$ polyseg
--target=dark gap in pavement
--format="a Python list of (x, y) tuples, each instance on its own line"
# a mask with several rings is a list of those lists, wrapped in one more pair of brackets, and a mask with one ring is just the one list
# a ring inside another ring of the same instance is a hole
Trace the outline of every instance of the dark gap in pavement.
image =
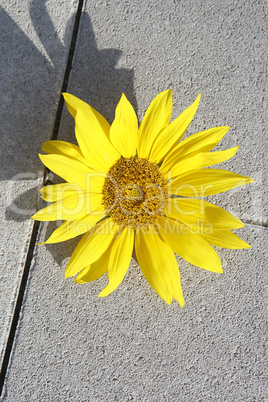
[(255, 221), (251, 220), (248, 220), (242, 219), (243, 223), (250, 225), (258, 226), (263, 227), (268, 227), (268, 223), (264, 222)]
[[(21, 309), (24, 295), (27, 283), (35, 246), (40, 224), (41, 223), (35, 220), (33, 227), (23, 272), (14, 312), (6, 347), (0, 374), (0, 396), (1, 398), (6, 375), (11, 353), (15, 337)], [(72, 66), (73, 57), (77, 40), (79, 26), (84, 0), (79, 0), (74, 23), (73, 29), (65, 71), (61, 89), (61, 93), (67, 91), (68, 83)], [(64, 102), (62, 94), (60, 97), (58, 104), (51, 140), (57, 139)], [(44, 169), (43, 185), (49, 184), (50, 180), (49, 173), (49, 169)]]
[[(79, 0), (76, 16), (74, 24), (73, 32), (70, 45), (68, 57), (61, 90), (58, 106), (57, 110), (53, 129), (52, 133), (51, 140), (56, 140), (58, 135), (61, 118), (64, 104), (64, 99), (62, 93), (67, 91), (70, 74), (72, 67), (73, 58), (76, 44), (79, 26), (82, 10), (84, 0)], [(44, 175), (44, 185), (48, 184), (47, 182), (52, 180), (48, 178), (49, 174), (49, 169), (45, 168)]]

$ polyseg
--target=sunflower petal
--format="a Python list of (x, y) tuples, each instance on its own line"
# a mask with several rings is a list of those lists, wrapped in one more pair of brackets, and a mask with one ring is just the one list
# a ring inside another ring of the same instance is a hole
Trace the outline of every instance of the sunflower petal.
[(69, 111), (75, 119), (75, 128), (77, 140), (83, 155), (90, 163), (90, 165), (101, 171), (107, 172), (109, 169), (120, 156), (110, 142), (108, 138), (110, 126), (106, 120), (94, 109), (79, 99), (70, 94), (63, 94)]
[(218, 273), (222, 273), (222, 266), (218, 255), (214, 249), (210, 245), (207, 241), (203, 239), (200, 235), (195, 233), (186, 225), (177, 221), (167, 218), (162, 217), (158, 219), (160, 227), (160, 233), (161, 237), (169, 246), (177, 254), (190, 263), (201, 268)]
[(45, 242), (37, 244), (39, 245), (44, 244), (50, 244), (54, 243), (61, 242), (71, 239), (80, 235), (92, 229), (92, 228), (104, 215), (104, 209), (102, 210), (98, 210), (76, 221), (66, 221), (61, 224), (51, 235)]
[(138, 230), (135, 237), (135, 248), (137, 259), (144, 276), (151, 286), (159, 295), (163, 299), (169, 304), (172, 302), (172, 297), (178, 301), (183, 308), (184, 302), (180, 281), (180, 274), (174, 254), (168, 245), (164, 243), (156, 233), (150, 232), (145, 232)]
[(65, 271), (65, 278), (70, 277), (75, 275), (84, 268), (98, 260), (101, 256), (106, 250), (120, 228), (109, 218), (94, 226), (92, 230), (84, 235), (78, 244), (72, 255), (68, 264)]
[(78, 146), (71, 143), (66, 142), (57, 140), (52, 140), (50, 141), (46, 141), (41, 147), (42, 151), (43, 151), (48, 154), (56, 154), (68, 157), (79, 161), (87, 165), (88, 165), (88, 161), (84, 158)]
[(208, 152), (214, 148), (220, 141), (227, 132), (231, 126), (223, 126), (221, 127), (217, 127), (194, 134), (190, 136), (181, 142), (173, 149), (167, 155), (163, 163), (163, 170), (168, 171), (174, 165), (175, 161), (183, 158), (187, 156), (193, 156), (197, 153), (204, 152)]
[(165, 212), (168, 217), (182, 222), (192, 227), (196, 227), (199, 233), (203, 231), (207, 228), (209, 231), (211, 228), (218, 229), (230, 229), (241, 228), (245, 226), (243, 222), (225, 210), (215, 205), (201, 199), (175, 198), (170, 198)]
[(167, 174), (167, 167), (171, 172), (171, 178), (174, 178), (187, 172), (216, 164), (221, 163), (233, 157), (237, 151), (239, 146), (233, 148), (222, 151), (210, 152), (204, 152), (196, 154), (193, 156), (186, 157), (182, 159), (174, 160), (174, 165), (171, 166), (165, 165), (165, 167), (161, 167), (160, 169), (163, 174)]
[[(47, 185), (43, 187), (40, 191), (40, 195), (42, 199), (43, 199), (47, 202), (55, 202), (67, 197), (79, 195), (85, 194), (85, 191), (76, 184), (66, 183), (62, 183), (58, 184), (52, 185)], [(101, 194), (105, 179), (102, 173), (92, 173), (94, 174), (89, 173), (87, 176), (87, 193), (96, 194)]]
[(171, 123), (159, 133), (153, 144), (152, 149), (150, 153), (150, 160), (157, 163), (161, 162), (165, 156), (169, 153), (172, 148), (178, 144), (185, 133), (191, 122), (195, 114), (199, 104), (201, 96), (201, 92), (197, 98), (192, 105), (185, 110)]
[(51, 154), (53, 155), (43, 155), (39, 154), (40, 159), (46, 167), (65, 180), (70, 183), (74, 183), (81, 187), (81, 188), (86, 189), (87, 183), (87, 174), (94, 171), (79, 161), (77, 161), (68, 157), (61, 155)]
[(172, 112), (172, 90), (166, 90), (157, 95), (151, 103), (145, 114), (143, 119), (140, 125), (138, 135), (138, 154), (140, 158), (147, 158), (149, 155), (152, 146), (156, 138), (161, 130), (165, 128), (168, 124), (170, 120)]
[(206, 196), (220, 193), (239, 186), (254, 182), (252, 178), (245, 176), (240, 175), (229, 171), (217, 169), (198, 169), (189, 172), (181, 176), (179, 176), (171, 182), (171, 186), (170, 190), (172, 194), (189, 197), (202, 197)]
[(115, 114), (115, 118), (111, 126), (110, 133), (110, 140), (113, 145), (124, 158), (129, 158), (135, 155), (137, 147), (138, 123), (137, 117), (135, 112), (132, 106), (123, 93), (121, 98), (116, 108)]
[(110, 126), (106, 119), (98, 112), (92, 107), (85, 102), (81, 100), (73, 95), (68, 93), (63, 93), (67, 108), (69, 112), (72, 116), (74, 118), (76, 118), (77, 111), (80, 110), (82, 111), (84, 115), (86, 115), (90, 122), (96, 129), (98, 131), (102, 130), (109, 139), (109, 134)]
[(250, 245), (241, 239), (235, 234), (229, 230), (214, 230), (212, 233), (208, 234), (202, 234), (202, 236), (206, 241), (215, 246), (224, 248), (233, 249), (246, 249), (251, 247)]
[(40, 210), (32, 216), (32, 220), (33, 219), (40, 221), (70, 220), (76, 220), (80, 219), (84, 216), (102, 208), (102, 194), (96, 194), (76, 193), (75, 196), (70, 196), (62, 199)]
[(76, 283), (86, 283), (90, 282), (99, 278), (108, 270), (108, 266), (111, 249), (113, 242), (113, 240), (106, 250), (97, 261), (96, 261), (90, 265), (82, 269), (82, 271), (80, 272), (75, 280)]
[(52, 185), (47, 185), (43, 187), (40, 191), (40, 195), (42, 199), (43, 199), (47, 202), (54, 202), (67, 197), (72, 196), (76, 197), (75, 196), (80, 193), (85, 193), (83, 192), (85, 191), (75, 184), (66, 183), (62, 183), (58, 184)]
[(77, 140), (83, 154), (85, 158), (89, 161), (91, 165), (95, 170), (107, 173), (111, 166), (120, 158), (120, 154), (113, 146), (102, 130), (97, 130), (95, 126), (91, 124), (90, 120), (83, 114), (81, 110), (78, 110), (76, 115), (75, 122), (75, 131)]
[(124, 228), (122, 231), (114, 241), (109, 258), (108, 271), (109, 282), (108, 286), (101, 291), (98, 297), (104, 297), (108, 295), (114, 291), (119, 285), (122, 281), (129, 267), (130, 262), (133, 250), (134, 236), (134, 229)]

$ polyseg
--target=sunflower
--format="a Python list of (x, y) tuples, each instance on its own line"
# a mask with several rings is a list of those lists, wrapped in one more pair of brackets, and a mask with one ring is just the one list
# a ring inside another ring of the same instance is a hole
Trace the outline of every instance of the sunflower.
[(36, 213), (32, 218), (41, 221), (64, 220), (45, 243), (61, 242), (83, 234), (66, 267), (65, 277), (75, 277), (75, 283), (86, 283), (97, 279), (108, 271), (109, 284), (100, 292), (99, 297), (107, 296), (117, 288), (126, 274), (134, 249), (138, 263), (146, 279), (159, 296), (170, 304), (173, 298), (183, 306), (184, 302), (178, 265), (174, 252), (192, 265), (221, 274), (222, 268), (219, 257), (213, 246), (235, 249), (251, 247), (230, 230), (245, 226), (240, 220), (221, 208), (199, 198), (215, 194), (255, 181), (248, 177), (224, 170), (207, 167), (226, 161), (237, 152), (238, 147), (220, 151), (210, 152), (229, 130), (229, 126), (216, 127), (194, 134), (183, 140), (182, 139), (198, 107), (201, 95), (178, 117), (170, 123), (172, 108), (172, 90), (166, 90), (157, 95), (148, 108), (139, 127), (136, 113), (123, 93), (117, 106), (111, 127), (104, 117), (88, 104), (68, 93), (63, 94), (68, 110), (75, 120), (75, 132), (78, 145), (56, 140), (45, 142), (41, 149), (48, 155), (39, 155), (46, 167), (64, 179), (66, 183), (45, 186), (41, 191), (41, 197), (51, 204)]

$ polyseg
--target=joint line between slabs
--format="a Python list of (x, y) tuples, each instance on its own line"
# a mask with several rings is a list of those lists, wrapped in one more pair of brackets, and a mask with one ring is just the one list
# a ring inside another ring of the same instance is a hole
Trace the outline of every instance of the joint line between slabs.
[[(82, 11), (84, 0), (79, 0), (73, 30), (67, 61), (61, 89), (61, 91), (56, 114), (53, 128), (52, 133), (50, 140), (57, 140), (60, 125), (62, 114), (64, 103), (64, 99), (62, 93), (67, 91), (69, 80), (70, 74), (72, 67), (73, 58), (76, 45), (79, 27)], [(49, 184), (46, 182), (51, 180), (49, 176), (50, 170), (45, 167), (44, 174), (44, 185)]]
[(256, 226), (262, 227), (266, 227), (266, 228), (268, 227), (268, 223), (264, 222), (249, 220), (247, 220), (241, 219), (244, 224)]
[(11, 353), (15, 337), (17, 325), (18, 323), (23, 299), (26, 287), (29, 274), (29, 270), (30, 268), (34, 250), (39, 227), (41, 222), (35, 221), (33, 227), (30, 241), (27, 254), (18, 294), (12, 320), (9, 334), (4, 355), (2, 366), (0, 373), (0, 396), (1, 396), (8, 366)]
[[(33, 227), (30, 241), (24, 266), (24, 268), (18, 293), (12, 320), (4, 354), (3, 361), (0, 373), (0, 397), (2, 397), (3, 388), (10, 359), (12, 349), (15, 338), (17, 326), (22, 305), (24, 295), (27, 283), (35, 246), (40, 224), (41, 223), (35, 220)], [(76, 45), (79, 27), (84, 0), (79, 0), (73, 29), (65, 71), (61, 89), (61, 93), (67, 90), (70, 74), (72, 67), (73, 58)], [(63, 101), (63, 97), (60, 93), (60, 97), (54, 123), (51, 140), (57, 139), (62, 113), (64, 103)], [(49, 169), (44, 169), (43, 184), (48, 183)]]

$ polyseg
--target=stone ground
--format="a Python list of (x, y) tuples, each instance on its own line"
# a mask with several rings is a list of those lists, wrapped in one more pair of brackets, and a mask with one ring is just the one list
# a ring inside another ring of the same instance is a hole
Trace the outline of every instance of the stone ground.
[[(267, 173), (264, 156), (267, 152), (265, 121), (267, 113), (267, 5), (264, 1), (170, 0), (87, 0), (2, 0), (0, 18), (2, 33), (1, 48), (1, 222), (0, 361), (2, 368), (0, 376), (1, 401), (98, 401), (114, 400), (131, 401), (267, 401), (267, 362), (265, 352), (267, 313), (267, 278), (265, 263), (267, 244), (267, 209), (265, 188)], [(67, 90), (91, 104), (111, 122), (121, 93), (125, 93), (136, 109), (140, 120), (154, 95), (167, 88), (173, 88), (174, 118), (202, 92), (201, 104), (187, 135), (217, 125), (231, 125), (231, 129), (217, 149), (240, 145), (239, 154), (221, 167), (254, 177), (256, 183), (209, 198), (242, 219), (247, 225), (238, 233), (253, 246), (250, 250), (218, 250), (225, 270), (223, 276), (203, 271), (179, 259), (186, 305), (183, 309), (174, 301), (170, 307), (157, 296), (144, 279), (134, 259), (119, 289), (107, 298), (98, 300), (97, 295), (107, 281), (105, 277), (93, 283), (82, 286), (64, 278), (64, 268), (76, 244), (76, 239), (56, 245), (34, 246), (53, 232), (54, 224), (34, 224), (29, 218), (40, 205), (38, 190), (42, 184), (44, 171), (38, 155), (42, 143), (51, 137), (74, 142), (74, 124), (60, 100), (61, 90)]]

